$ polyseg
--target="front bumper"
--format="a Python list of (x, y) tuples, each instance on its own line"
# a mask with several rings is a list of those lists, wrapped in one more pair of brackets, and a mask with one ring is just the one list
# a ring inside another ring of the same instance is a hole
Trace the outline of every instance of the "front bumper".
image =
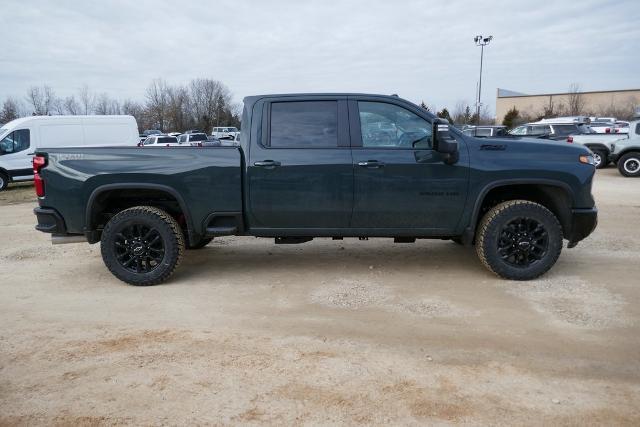
[(593, 207), (594, 208), (578, 209), (573, 209), (571, 219), (571, 231), (568, 237), (569, 242), (568, 247), (571, 248), (576, 246), (578, 242), (579, 242), (591, 234), (595, 229), (597, 225), (597, 208)]
[(35, 226), (36, 230), (48, 233), (59, 234), (66, 234), (67, 232), (63, 217), (55, 210), (50, 208), (43, 208), (39, 207), (34, 209), (34, 213), (37, 218), (38, 224)]

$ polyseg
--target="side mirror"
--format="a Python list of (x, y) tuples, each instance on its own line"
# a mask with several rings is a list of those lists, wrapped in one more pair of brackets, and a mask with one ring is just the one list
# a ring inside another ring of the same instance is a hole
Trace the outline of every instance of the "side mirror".
[(433, 146), (435, 151), (442, 154), (446, 164), (454, 164), (459, 160), (458, 143), (449, 133), (449, 122), (446, 120), (437, 118), (433, 124), (433, 139), (434, 143)]

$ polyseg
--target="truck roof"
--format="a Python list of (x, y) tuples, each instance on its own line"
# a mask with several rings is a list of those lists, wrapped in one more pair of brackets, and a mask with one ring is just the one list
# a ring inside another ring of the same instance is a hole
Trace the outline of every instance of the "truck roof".
[(272, 94), (254, 95), (245, 97), (244, 100), (253, 100), (266, 97), (291, 97), (332, 96), (361, 96), (384, 97), (398, 99), (397, 95), (372, 94), (370, 93), (349, 93), (331, 92), (326, 93), (294, 93)]
[(96, 120), (113, 119), (117, 118), (121, 119), (128, 118), (126, 119), (133, 118), (133, 116), (127, 115), (55, 115), (51, 116), (28, 116), (15, 119), (2, 125), (3, 128), (15, 127), (16, 126), (31, 122), (48, 121), (78, 120), (85, 119)]

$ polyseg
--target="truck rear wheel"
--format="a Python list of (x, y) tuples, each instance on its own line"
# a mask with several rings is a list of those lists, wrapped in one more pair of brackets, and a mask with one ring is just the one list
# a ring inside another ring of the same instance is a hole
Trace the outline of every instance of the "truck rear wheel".
[(2, 191), (6, 189), (8, 185), (9, 181), (9, 177), (5, 174), (2, 172), (0, 172), (0, 191)]
[(632, 152), (621, 156), (617, 163), (619, 171), (623, 176), (628, 177), (636, 177), (640, 176), (640, 152)]
[(556, 262), (561, 252), (563, 235), (561, 225), (553, 213), (540, 204), (524, 200), (513, 200), (499, 204), (486, 213), (479, 225), (476, 238), (476, 251), (481, 261), (490, 271), (503, 278), (514, 280), (528, 280), (533, 279), (547, 272)]
[(147, 206), (139, 206), (124, 210), (115, 215), (106, 225), (103, 231), (101, 241), (101, 251), (104, 263), (114, 276), (129, 284), (137, 286), (146, 286), (159, 284), (169, 278), (179, 264), (185, 249), (183, 234), (177, 221), (166, 212), (158, 208)]
[(597, 170), (598, 169), (602, 169), (606, 167), (609, 163), (607, 154), (604, 150), (594, 149), (592, 151), (594, 158), (594, 164)]

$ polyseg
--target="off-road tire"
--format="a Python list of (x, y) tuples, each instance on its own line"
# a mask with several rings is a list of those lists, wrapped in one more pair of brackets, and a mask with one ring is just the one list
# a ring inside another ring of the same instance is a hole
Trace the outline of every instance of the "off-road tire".
[[(556, 216), (544, 206), (534, 202), (523, 200), (513, 200), (501, 203), (494, 207), (485, 214), (478, 227), (476, 237), (476, 250), (479, 258), (485, 267), (500, 277), (512, 280), (528, 280), (536, 278), (545, 273), (555, 264), (562, 250), (563, 238), (562, 228)], [(530, 265), (517, 267), (504, 260), (499, 253), (499, 241), (501, 233), (507, 225), (522, 218), (534, 220), (542, 226), (547, 235), (547, 245), (546, 250), (539, 260), (534, 261)]]
[[(147, 206), (137, 206), (122, 211), (112, 217), (103, 230), (101, 240), (101, 250), (103, 261), (112, 274), (122, 281), (135, 286), (147, 286), (160, 284), (169, 278), (178, 266), (184, 253), (185, 245), (183, 234), (178, 222), (166, 212), (158, 208)], [(118, 261), (116, 251), (116, 241), (119, 232), (129, 226), (139, 226), (153, 228), (160, 237), (164, 249), (161, 261), (151, 271), (138, 273), (128, 270)]]
[(2, 191), (6, 189), (9, 183), (9, 178), (7, 175), (2, 172), (0, 172), (0, 191)]
[(193, 244), (190, 243), (188, 236), (185, 236), (185, 241), (186, 249), (191, 250), (196, 250), (201, 249), (208, 245), (208, 244), (214, 239), (210, 237), (206, 238), (201, 238), (197, 243)]
[(620, 157), (617, 162), (617, 166), (620, 174), (626, 177), (640, 177), (640, 167), (633, 171), (628, 170), (630, 164), (636, 165), (640, 165), (640, 152), (630, 152)]

